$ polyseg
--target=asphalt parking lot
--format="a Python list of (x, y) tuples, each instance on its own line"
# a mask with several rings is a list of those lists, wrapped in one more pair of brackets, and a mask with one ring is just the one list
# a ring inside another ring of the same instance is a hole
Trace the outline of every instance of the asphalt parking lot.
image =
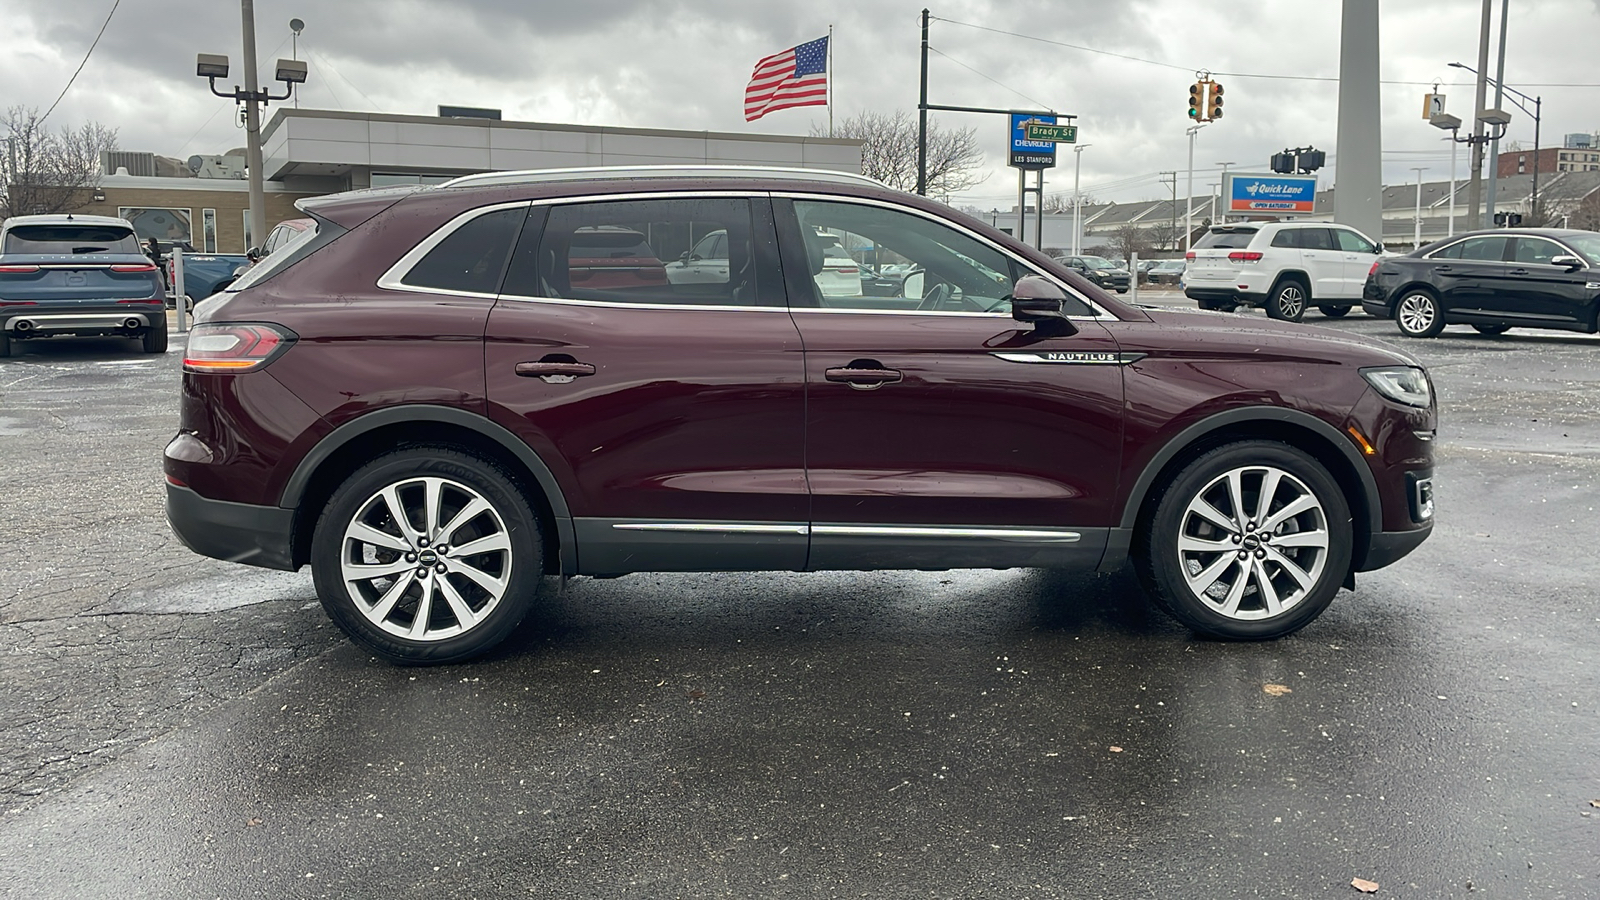
[[(160, 358), (115, 339), (30, 346), (0, 366), (0, 479), (9, 526), (0, 540), (0, 850), (0, 896), (281, 897), (1299, 897), (1356, 895), (1353, 877), (1379, 883), (1382, 897), (1596, 898), (1600, 884), (1600, 336), (1518, 330), (1496, 339), (1453, 327), (1437, 340), (1402, 342), (1430, 367), (1441, 398), (1436, 533), (1411, 558), (1359, 579), (1318, 621), (1290, 639), (1251, 645), (1203, 641), (1147, 607), (1131, 577), (1012, 571), (639, 576), (549, 582), (523, 629), (485, 661), (442, 669), (396, 669), (358, 652), (325, 620), (306, 573), (269, 573), (196, 557), (172, 539), (163, 521), (160, 451), (175, 427), (180, 339)], [(1392, 324), (1360, 315), (1328, 321), (1311, 312), (1306, 322), (1401, 343)], [(1143, 299), (1183, 305), (1165, 291)]]

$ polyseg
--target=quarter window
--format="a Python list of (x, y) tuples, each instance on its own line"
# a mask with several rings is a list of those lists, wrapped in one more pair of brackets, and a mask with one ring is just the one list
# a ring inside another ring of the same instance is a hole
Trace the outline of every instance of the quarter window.
[(458, 227), (423, 257), (402, 279), (404, 286), (480, 294), (497, 293), (509, 253), (526, 213), (525, 208), (513, 208), (484, 213)]
[(532, 261), (520, 250), (507, 285), (507, 293), (561, 299), (626, 303), (731, 306), (758, 306), (757, 271), (750, 200), (739, 198), (681, 198), (578, 203), (551, 207)]

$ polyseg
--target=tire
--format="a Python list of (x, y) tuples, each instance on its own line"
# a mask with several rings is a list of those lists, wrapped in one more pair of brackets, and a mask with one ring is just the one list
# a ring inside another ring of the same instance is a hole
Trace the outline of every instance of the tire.
[(1481, 334), (1487, 336), (1498, 336), (1504, 334), (1511, 326), (1504, 324), (1474, 324), (1471, 326)]
[[(333, 494), (318, 521), (313, 538), (311, 560), (316, 589), (326, 612), (355, 642), (393, 663), (412, 665), (450, 664), (479, 655), (504, 640), (526, 615), (543, 575), (543, 546), (539, 521), (514, 478), (496, 464), (454, 448), (434, 446), (405, 449), (381, 456), (354, 472)], [(449, 545), (460, 537), (478, 549), (464, 557)], [(424, 510), (434, 509), (432, 527)]]
[(147, 353), (165, 353), (168, 347), (168, 328), (164, 309), (156, 324), (148, 327), (142, 337), (142, 343), (143, 351)]
[(1329, 318), (1341, 318), (1347, 315), (1351, 311), (1351, 306), (1335, 305), (1319, 305), (1318, 308), (1323, 315)]
[[(1162, 493), (1141, 535), (1135, 561), (1139, 576), (1156, 602), (1194, 631), (1228, 640), (1265, 640), (1289, 635), (1313, 621), (1330, 603), (1350, 570), (1353, 541), (1349, 507), (1337, 483), (1320, 463), (1299, 449), (1274, 441), (1245, 441), (1214, 448), (1185, 466)], [(1234, 489), (1241, 498), (1242, 517), (1235, 514)], [(1270, 530), (1257, 517), (1265, 510)], [(1263, 510), (1262, 491), (1272, 490)]]
[(1237, 304), (1227, 301), (1217, 300), (1197, 300), (1200, 309), (1223, 312), (1233, 312), (1237, 308)]
[(1394, 320), (1400, 332), (1407, 337), (1430, 338), (1437, 336), (1442, 330), (1445, 324), (1437, 300), (1430, 292), (1420, 289), (1414, 289), (1401, 297), (1396, 303), (1394, 309)]
[(1302, 320), (1309, 299), (1308, 292), (1302, 283), (1296, 280), (1287, 279), (1275, 286), (1266, 303), (1266, 314), (1271, 318), (1283, 321), (1298, 322)]
[(1121, 294), (1125, 294), (1129, 292), (1130, 288), (1116, 288), (1116, 293)]

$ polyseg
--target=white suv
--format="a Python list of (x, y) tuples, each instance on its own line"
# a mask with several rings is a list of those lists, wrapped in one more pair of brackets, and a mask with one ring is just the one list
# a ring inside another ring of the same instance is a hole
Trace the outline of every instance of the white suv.
[(1240, 306), (1263, 306), (1271, 318), (1299, 322), (1309, 304), (1330, 317), (1341, 317), (1360, 302), (1367, 274), (1382, 251), (1382, 246), (1349, 226), (1330, 223), (1244, 223), (1212, 226), (1186, 256), (1185, 293), (1204, 309), (1231, 311)]

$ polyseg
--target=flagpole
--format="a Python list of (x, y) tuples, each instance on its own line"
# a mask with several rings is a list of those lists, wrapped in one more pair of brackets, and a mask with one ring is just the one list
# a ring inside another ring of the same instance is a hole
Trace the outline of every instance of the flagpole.
[(829, 23), (827, 73), (829, 123), (829, 138), (834, 137), (832, 97), (835, 74), (833, 67), (833, 24)]

